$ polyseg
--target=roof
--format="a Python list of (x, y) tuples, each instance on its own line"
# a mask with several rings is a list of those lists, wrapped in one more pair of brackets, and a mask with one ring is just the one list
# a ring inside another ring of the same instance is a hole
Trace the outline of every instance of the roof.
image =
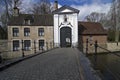
[(100, 23), (94, 22), (80, 22), (78, 23), (79, 29), (78, 27), (79, 31), (79, 35), (83, 34), (84, 35), (107, 35), (107, 32)]
[[(66, 5), (62, 6), (62, 7), (54, 11), (53, 11), (53, 14), (60, 14), (62, 10), (62, 11), (66, 9), (72, 10), (73, 12), (72, 13), (79, 13), (79, 10), (69, 6)], [(65, 14), (66, 12), (64, 12)], [(63, 12), (62, 12), (63, 13)], [(70, 12), (69, 13), (70, 13)]]
[(29, 25), (29, 26), (53, 26), (53, 15), (51, 14), (35, 15), (31, 14), (19, 14), (19, 16), (13, 16), (8, 24), (10, 26), (20, 26), (20, 25), (24, 26), (28, 26), (28, 25), (24, 24), (24, 20), (27, 20), (25, 19), (29, 20), (30, 19), (32, 23), (33, 24)]

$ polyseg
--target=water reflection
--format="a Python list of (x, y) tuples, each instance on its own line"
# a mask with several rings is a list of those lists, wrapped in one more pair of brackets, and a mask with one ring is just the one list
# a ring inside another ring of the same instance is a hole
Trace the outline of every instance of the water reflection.
[(93, 54), (95, 55), (89, 55), (88, 57), (91, 61), (93, 63), (93, 67), (96, 69), (103, 80), (120, 80), (120, 57), (113, 54), (103, 54), (97, 55)]

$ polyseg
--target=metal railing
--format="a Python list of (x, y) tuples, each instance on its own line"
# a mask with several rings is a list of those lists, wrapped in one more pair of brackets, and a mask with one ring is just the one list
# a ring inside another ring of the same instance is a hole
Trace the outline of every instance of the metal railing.
[(116, 56), (120, 57), (120, 55), (116, 54), (112, 54), (115, 53), (111, 51), (103, 47), (102, 47), (99, 45), (97, 40), (93, 43), (89, 43), (88, 39), (86, 39), (86, 56), (88, 56), (88, 47), (89, 49), (88, 44), (90, 44), (94, 45), (94, 53), (96, 56), (98, 52), (98, 48), (99, 48), (105, 51), (110, 54), (116, 55)]
[[(0, 62), (1, 64), (3, 60), (2, 55), (5, 53), (11, 53), (12, 55), (12, 53), (16, 52), (21, 53), (22, 56), (20, 57), (25, 57), (25, 53), (26, 51), (30, 51), (34, 53), (31, 54), (37, 54), (35, 53), (40, 52), (38, 53), (46, 51), (53, 49), (54, 47), (54, 46), (53, 42), (44, 42), (44, 46), (39, 45), (39, 43), (35, 41), (31, 42), (31, 48), (29, 50), (25, 50), (24, 46), (24, 42), (22, 39), (21, 42), (19, 42), (21, 46), (22, 47), (16, 50), (17, 51), (11, 50), (3, 50), (5, 51), (0, 50)], [(10, 41), (9, 40), (7, 44), (9, 43), (13, 43)], [(4, 43), (3, 42), (3, 44), (4, 44)], [(38, 46), (38, 47), (37, 48), (37, 46)], [(41, 47), (40, 48), (40, 46), (41, 46)], [(13, 55), (14, 55), (15, 54), (13, 54)]]
[[(99, 48), (103, 50), (107, 52), (104, 52), (111, 55), (115, 55), (113, 56), (118, 57), (118, 60), (120, 58), (120, 54), (119, 53), (115, 53), (103, 47), (98, 44), (97, 40), (96, 40), (93, 45), (94, 45), (94, 49), (93, 60), (94, 61), (93, 64), (94, 69), (98, 70), (96, 69), (98, 69), (98, 63), (99, 65), (98, 60), (99, 62), (98, 57), (98, 48)], [(109, 64), (103, 64), (102, 66), (104, 67), (106, 71), (110, 73), (113, 78), (115, 78), (115, 80), (119, 80), (120, 76), (119, 78), (120, 74), (120, 73), (116, 72), (115, 74), (110, 70), (112, 69), (108, 67), (110, 67)], [(86, 47), (86, 53), (88, 49)], [(90, 42), (86, 40), (86, 42), (89, 42), (87, 44)], [(87, 52), (86, 55), (88, 55)], [(86, 44), (86, 46), (87, 46), (87, 45)], [(117, 64), (116, 63), (116, 65), (117, 65)]]

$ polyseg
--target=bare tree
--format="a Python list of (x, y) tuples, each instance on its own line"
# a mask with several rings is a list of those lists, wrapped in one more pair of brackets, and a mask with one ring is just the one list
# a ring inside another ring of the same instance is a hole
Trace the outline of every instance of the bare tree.
[(3, 5), (1, 6), (5, 8), (4, 12), (5, 11), (7, 17), (10, 18), (9, 9), (10, 8), (12, 8), (12, 0), (0, 0), (0, 5)]
[(13, 7), (12, 6), (12, 0), (0, 0), (0, 5), (4, 5), (2, 6), (4, 9), (2, 16), (1, 14), (1, 19), (0, 20), (5, 28), (7, 25), (8, 19), (10, 19), (9, 8)]
[(18, 3), (15, 5), (19, 5), (21, 0), (5, 0), (0, 0), (0, 5), (3, 5), (0, 7), (3, 7), (2, 14), (1, 12), (0, 18), (0, 22), (1, 24), (0, 25), (3, 27), (4, 31), (5, 33), (6, 31), (6, 33), (3, 34), (7, 34), (7, 30), (7, 26), (10, 19), (11, 19), (13, 10), (14, 2), (15, 1)]
[(0, 6), (1, 4), (4, 9), (2, 12), (4, 13), (1, 13), (0, 17), (1, 15), (0, 19), (0, 23), (1, 21), (3, 25), (1, 26), (6, 27), (7, 27), (7, 24), (11, 17), (13, 12), (14, 2), (15, 1), (16, 1), (17, 8), (21, 3), (21, 0), (4, 0), (0, 0)]
[(108, 29), (109, 27), (110, 29), (112, 22), (111, 24), (111, 19), (110, 10), (107, 14), (103, 13), (93, 12), (89, 15), (88, 14), (85, 18), (86, 21), (93, 22), (98, 22), (102, 24), (104, 28)]
[(113, 24), (110, 24), (114, 27), (115, 33), (115, 41), (118, 42), (119, 40), (119, 35), (120, 23), (119, 24), (120, 20), (120, 0), (113, 0), (112, 3), (110, 12), (111, 14), (111, 23)]
[(91, 14), (86, 16), (85, 19), (90, 22), (98, 22), (102, 21), (105, 17), (105, 13), (92, 12)]
[(90, 22), (98, 22), (98, 13), (96, 12), (92, 12), (91, 14), (86, 16), (85, 19)]
[(39, 0), (38, 3), (34, 4), (32, 12), (35, 14), (47, 14), (51, 13), (51, 5), (49, 0)]

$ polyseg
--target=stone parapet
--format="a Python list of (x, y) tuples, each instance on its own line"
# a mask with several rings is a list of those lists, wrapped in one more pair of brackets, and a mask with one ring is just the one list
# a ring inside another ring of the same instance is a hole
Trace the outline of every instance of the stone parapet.
[(107, 49), (111, 51), (120, 51), (120, 42), (118, 43), (112, 42), (108, 42), (107, 45)]

